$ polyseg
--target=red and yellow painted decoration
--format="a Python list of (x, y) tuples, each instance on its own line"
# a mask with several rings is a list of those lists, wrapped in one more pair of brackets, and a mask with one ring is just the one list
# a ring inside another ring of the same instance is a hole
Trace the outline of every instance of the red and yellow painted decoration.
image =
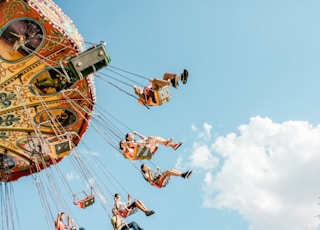
[[(83, 40), (71, 21), (52, 0), (0, 0), (0, 181), (14, 181), (21, 177), (31, 174), (60, 161), (64, 156), (54, 160), (40, 145), (42, 139), (51, 139), (59, 134), (72, 133), (72, 145), (76, 147), (87, 128), (94, 101), (94, 87), (92, 77), (84, 78), (80, 80), (68, 70), (66, 61), (85, 49)], [(64, 76), (69, 76), (67, 80)]]

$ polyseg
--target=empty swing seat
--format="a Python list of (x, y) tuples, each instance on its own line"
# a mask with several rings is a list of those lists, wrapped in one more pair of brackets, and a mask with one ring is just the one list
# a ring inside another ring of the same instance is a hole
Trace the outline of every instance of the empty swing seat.
[(91, 74), (108, 65), (109, 64), (111, 60), (107, 53), (106, 48), (105, 50), (104, 44), (100, 44), (100, 45), (91, 48), (81, 53), (76, 57), (74, 57), (68, 62), (68, 66), (73, 73), (81, 79)]
[(90, 195), (88, 196), (83, 199), (76, 202), (74, 203), (77, 205), (81, 208), (85, 208), (92, 205), (95, 201), (95, 197), (92, 195)]
[(66, 156), (72, 149), (72, 144), (71, 140), (67, 139), (62, 139), (64, 140), (61, 140), (49, 143), (50, 150), (51, 154), (51, 158), (52, 157), (56, 159)]

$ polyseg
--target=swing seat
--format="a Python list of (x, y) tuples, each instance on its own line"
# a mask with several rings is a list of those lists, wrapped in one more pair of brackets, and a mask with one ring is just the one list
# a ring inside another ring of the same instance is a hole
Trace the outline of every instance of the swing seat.
[(74, 203), (77, 205), (81, 208), (83, 208), (83, 209), (94, 204), (95, 200), (95, 197), (93, 195), (89, 195), (83, 199), (76, 202)]
[[(165, 86), (157, 90), (152, 90), (153, 95), (149, 97), (151, 98), (148, 99), (148, 105), (151, 106), (155, 105), (159, 106), (169, 101), (170, 99), (170, 86)], [(154, 97), (153, 99), (152, 96)], [(154, 99), (154, 102), (153, 100)]]
[(170, 177), (165, 177), (167, 178), (162, 177), (158, 177), (157, 179), (158, 180), (152, 183), (151, 184), (156, 187), (158, 188), (162, 188), (166, 186), (169, 182), (170, 181)]
[(150, 160), (152, 158), (152, 154), (150, 150), (151, 149), (147, 147), (142, 145), (136, 145), (134, 149), (133, 160)]
[(51, 151), (51, 157), (57, 159), (66, 156), (72, 149), (72, 145), (71, 140), (67, 139), (62, 139), (64, 140), (61, 140), (49, 143), (50, 153)]
[(134, 208), (132, 209), (118, 210), (118, 214), (122, 217), (125, 218), (131, 215), (136, 213), (138, 210), (137, 208)]
[(130, 212), (127, 208), (125, 211), (121, 212), (119, 210), (118, 214), (122, 217), (125, 218), (130, 215)]
[(72, 58), (68, 63), (68, 66), (75, 76), (77, 76), (81, 79), (93, 73), (106, 66), (110, 63), (111, 60), (105, 48), (103, 43), (95, 47), (89, 49), (80, 54), (76, 57)]
[[(73, 203), (81, 208), (83, 208), (83, 209), (94, 204), (95, 200), (95, 194), (93, 193), (93, 189), (91, 186), (91, 191), (89, 195), (87, 195), (86, 191), (83, 191), (77, 194), (75, 194), (73, 195), (74, 199), (74, 201)], [(86, 196), (82, 199), (78, 199), (78, 197), (80, 194), (84, 194)]]

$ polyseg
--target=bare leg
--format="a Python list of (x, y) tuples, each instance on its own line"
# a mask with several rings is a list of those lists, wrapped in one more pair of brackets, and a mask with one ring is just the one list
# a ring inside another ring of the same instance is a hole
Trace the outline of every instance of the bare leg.
[(153, 210), (148, 210), (146, 206), (139, 200), (136, 200), (135, 203), (137, 208), (144, 212), (147, 216), (149, 216), (155, 213), (154, 212)]
[(180, 74), (166, 73), (165, 73), (163, 77), (163, 80), (165, 80), (169, 81), (174, 88), (178, 88), (179, 86), (179, 80), (181, 80), (181, 76)]
[(169, 145), (167, 144), (169, 143), (173, 140), (171, 139), (169, 139), (167, 140), (161, 137), (157, 137), (159, 136), (155, 137), (155, 140), (157, 144), (167, 145), (165, 146)]
[(182, 144), (182, 142), (172, 143), (172, 138), (167, 140), (161, 137), (155, 136), (157, 137), (153, 136), (149, 136), (151, 137), (148, 137), (147, 142), (148, 143), (152, 146), (154, 146), (160, 144), (164, 145), (164, 146), (168, 147), (168, 146), (173, 148), (175, 150), (179, 148)]
[[(174, 80), (177, 75), (178, 74), (169, 73), (165, 73), (163, 77), (163, 80), (167, 81), (170, 80)], [(180, 78), (179, 79), (180, 81)]]
[(164, 172), (162, 172), (162, 176), (165, 177), (176, 176), (180, 176), (185, 179), (189, 178), (192, 174), (193, 171), (191, 170), (190, 172), (189, 170), (183, 173), (182, 172), (175, 169), (170, 169)]
[(169, 86), (170, 84), (170, 82), (166, 80), (155, 79), (151, 79), (153, 80), (150, 80), (152, 84), (152, 89), (156, 90), (165, 86)]
[(136, 200), (135, 202), (138, 209), (139, 209), (144, 212), (148, 211), (147, 207), (139, 200)]
[(163, 172), (162, 171), (162, 175), (165, 177), (170, 176), (182, 176), (182, 172), (175, 169), (171, 169), (167, 170)]
[(172, 141), (172, 139), (169, 139), (167, 140), (161, 137), (155, 136), (149, 136), (147, 139), (147, 143), (153, 146), (156, 145), (161, 144), (165, 146), (169, 146)]

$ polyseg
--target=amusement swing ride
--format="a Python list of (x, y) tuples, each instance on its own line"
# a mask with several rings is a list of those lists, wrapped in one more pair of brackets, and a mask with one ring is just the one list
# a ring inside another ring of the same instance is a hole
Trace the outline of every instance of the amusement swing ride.
[[(103, 74), (99, 71), (108, 66), (111, 60), (107, 52), (105, 41), (87, 48), (83, 39), (71, 21), (52, 0), (0, 0), (0, 140), (0, 171), (1, 197), (8, 197), (1, 200), (2, 218), (3, 229), (15, 229), (17, 217), (13, 216), (14, 210), (13, 183), (17, 182), (21, 177), (29, 176), (33, 178), (49, 229), (53, 228), (56, 213), (61, 210), (69, 210), (62, 196), (58, 184), (62, 184), (76, 206), (83, 209), (94, 204), (98, 198), (107, 214), (110, 212), (110, 202), (105, 192), (112, 194), (103, 181), (87, 163), (83, 155), (77, 148), (90, 125), (102, 138), (120, 153), (118, 145), (119, 141), (125, 134), (114, 125), (114, 121), (118, 122), (127, 129), (130, 129), (96, 104), (94, 77), (102, 79)], [(65, 158), (69, 160), (80, 176), (85, 189), (75, 192), (68, 183), (59, 165)], [(170, 101), (170, 91), (168, 86), (155, 92), (154, 96), (157, 101), (156, 106)], [(149, 150), (142, 146), (135, 148), (135, 160), (151, 159)], [(113, 177), (100, 161), (92, 157), (107, 177)], [(103, 80), (131, 96), (136, 97), (126, 92), (108, 80)], [(113, 72), (122, 77), (117, 71), (124, 71), (115, 67)], [(77, 223), (73, 222), (71, 229), (78, 229)], [(110, 117), (115, 120), (110, 122)], [(59, 183), (56, 177), (60, 178)]]
[[(25, 176), (34, 176), (36, 184), (42, 197), (42, 204), (46, 206), (46, 193), (37, 173), (44, 169), (48, 170), (51, 166), (55, 166), (67, 156), (71, 154), (81, 140), (88, 127), (95, 102), (95, 92), (93, 78), (95, 72), (109, 64), (110, 58), (107, 53), (103, 42), (86, 50), (84, 42), (81, 36), (70, 20), (52, 0), (12, 0), (8, 1), (0, 0), (1, 29), (0, 36), (0, 130), (0, 167), (1, 193), (9, 197), (10, 184)], [(74, 203), (80, 207), (84, 208), (94, 203), (95, 193), (92, 188), (89, 193), (73, 194)], [(11, 203), (5, 199), (2, 203), (3, 217), (7, 229), (14, 229), (14, 221)], [(47, 219), (48, 225), (52, 225), (52, 210), (47, 207)], [(50, 186), (55, 186), (51, 177)], [(78, 198), (84, 194), (84, 197)]]

